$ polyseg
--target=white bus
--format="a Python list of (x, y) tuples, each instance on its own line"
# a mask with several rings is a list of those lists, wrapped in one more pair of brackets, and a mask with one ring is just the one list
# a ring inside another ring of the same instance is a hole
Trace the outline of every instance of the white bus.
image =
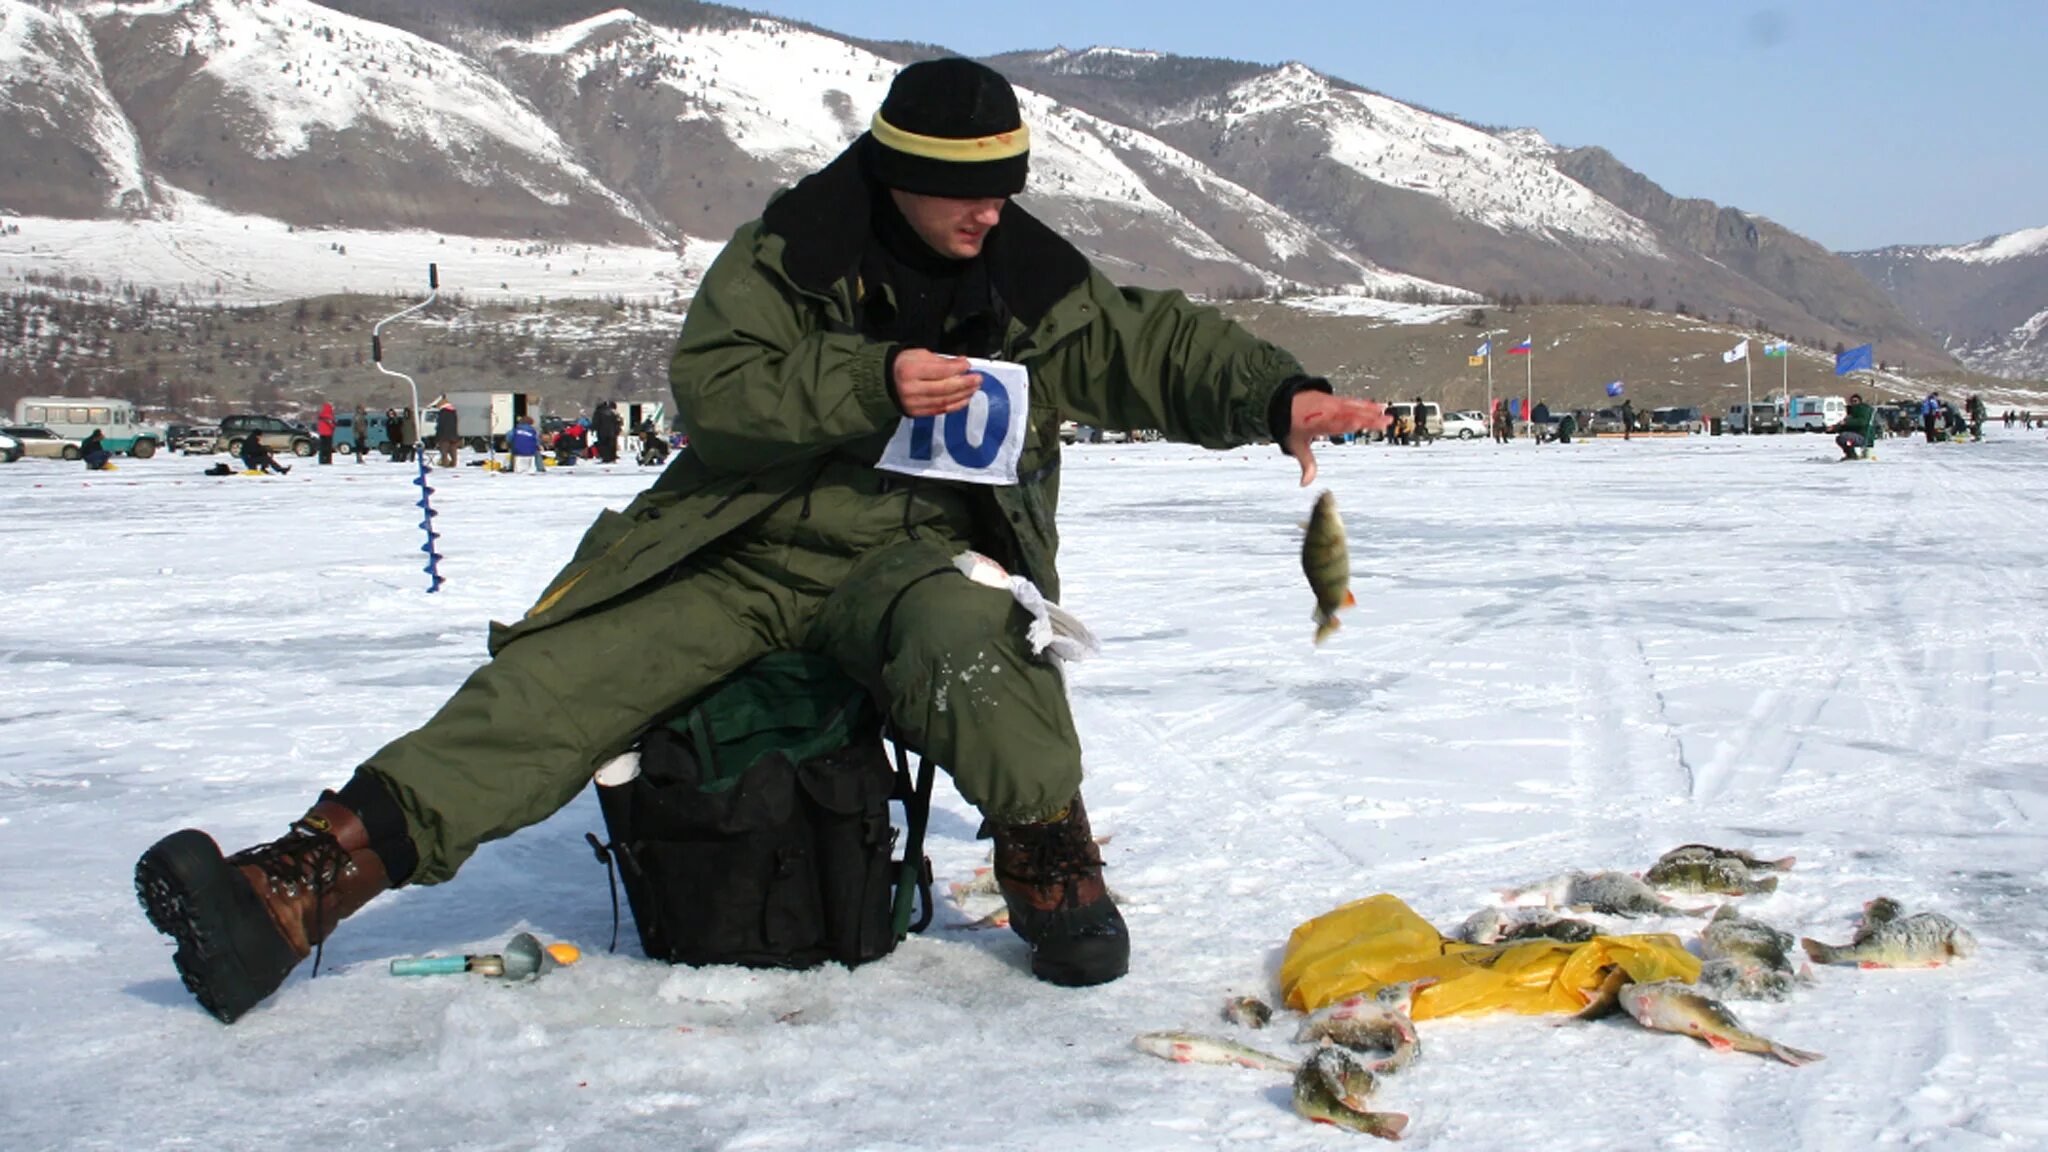
[(15, 423), (22, 425), (40, 425), (64, 437), (82, 440), (97, 428), (101, 432), (106, 449), (111, 452), (124, 452), (139, 458), (150, 458), (165, 442), (165, 429), (140, 421), (132, 403), (126, 400), (100, 397), (31, 397), (18, 400), (15, 410)]

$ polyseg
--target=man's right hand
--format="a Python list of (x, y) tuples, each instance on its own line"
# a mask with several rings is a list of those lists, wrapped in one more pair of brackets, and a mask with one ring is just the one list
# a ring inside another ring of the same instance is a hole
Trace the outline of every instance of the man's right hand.
[(980, 385), (980, 376), (971, 370), (967, 358), (940, 355), (923, 349), (904, 348), (895, 356), (893, 380), (898, 401), (905, 414), (913, 418), (943, 415), (965, 408)]

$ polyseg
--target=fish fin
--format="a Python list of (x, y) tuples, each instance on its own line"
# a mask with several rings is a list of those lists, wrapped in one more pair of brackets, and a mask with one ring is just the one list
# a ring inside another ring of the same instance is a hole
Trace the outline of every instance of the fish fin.
[(1354, 594), (1347, 588), (1342, 605), (1344, 607), (1353, 607), (1357, 606), (1357, 600)]
[(1788, 1065), (1801, 1066), (1825, 1059), (1824, 1054), (1790, 1047), (1772, 1041), (1769, 1045), (1769, 1054)]
[(1815, 939), (1802, 937), (1800, 941), (1801, 946), (1814, 961), (1823, 964), (1833, 963), (1838, 950)]
[(1777, 876), (1773, 875), (1764, 878), (1757, 882), (1755, 891), (1759, 893), (1773, 893), (1777, 890), (1779, 881)]
[(1794, 867), (1797, 858), (1793, 855), (1788, 855), (1771, 863), (1771, 867), (1778, 871), (1789, 871)]
[(1411, 1121), (1406, 1114), (1395, 1112), (1376, 1112), (1368, 1114), (1377, 1121), (1370, 1133), (1389, 1140), (1399, 1141)]
[(1859, 970), (1879, 970), (1888, 966), (1881, 964), (1871, 961), (1866, 960), (1858, 963)]
[(1717, 1035), (1701, 1035), (1700, 1038), (1716, 1051), (1724, 1052), (1733, 1050), (1733, 1043), (1725, 1037)]

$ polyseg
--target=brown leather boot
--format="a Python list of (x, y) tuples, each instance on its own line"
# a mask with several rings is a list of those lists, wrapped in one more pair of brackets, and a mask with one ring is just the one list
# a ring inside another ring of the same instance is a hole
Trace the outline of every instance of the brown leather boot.
[(1041, 980), (1065, 986), (1089, 986), (1116, 980), (1128, 971), (1129, 943), (1127, 928), (1104, 882), (1101, 855), (1091, 832), (1079, 794), (1062, 816), (1042, 823), (994, 826), (994, 872), (1010, 914), (1011, 928), (1031, 945), (1033, 974)]
[(360, 816), (328, 792), (282, 838), (223, 857), (215, 841), (204, 832), (186, 828), (159, 841), (138, 860), (135, 877), (138, 898), (154, 927), (178, 941), (174, 962), (187, 988), (222, 1022), (231, 1023), (275, 991), (298, 963), (322, 945), (337, 923), (393, 884)]

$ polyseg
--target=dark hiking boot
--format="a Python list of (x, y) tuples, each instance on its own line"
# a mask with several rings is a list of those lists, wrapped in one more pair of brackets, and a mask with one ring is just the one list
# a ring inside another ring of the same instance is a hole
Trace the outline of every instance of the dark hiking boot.
[(1127, 972), (1130, 946), (1126, 925), (1104, 883), (1100, 852), (1094, 840), (1079, 795), (1061, 817), (1043, 823), (994, 826), (994, 872), (1008, 908), (1011, 928), (1031, 945), (1031, 967), (1036, 978), (1063, 986), (1091, 986), (1115, 980)]
[(329, 793), (281, 838), (224, 858), (214, 840), (204, 832), (187, 828), (165, 837), (146, 851), (136, 865), (135, 882), (139, 901), (155, 928), (178, 942), (174, 962), (185, 985), (211, 1014), (230, 1024), (275, 991), (298, 963), (322, 945), (337, 923), (392, 886), (384, 859), (370, 847), (369, 835), (357, 813)]

